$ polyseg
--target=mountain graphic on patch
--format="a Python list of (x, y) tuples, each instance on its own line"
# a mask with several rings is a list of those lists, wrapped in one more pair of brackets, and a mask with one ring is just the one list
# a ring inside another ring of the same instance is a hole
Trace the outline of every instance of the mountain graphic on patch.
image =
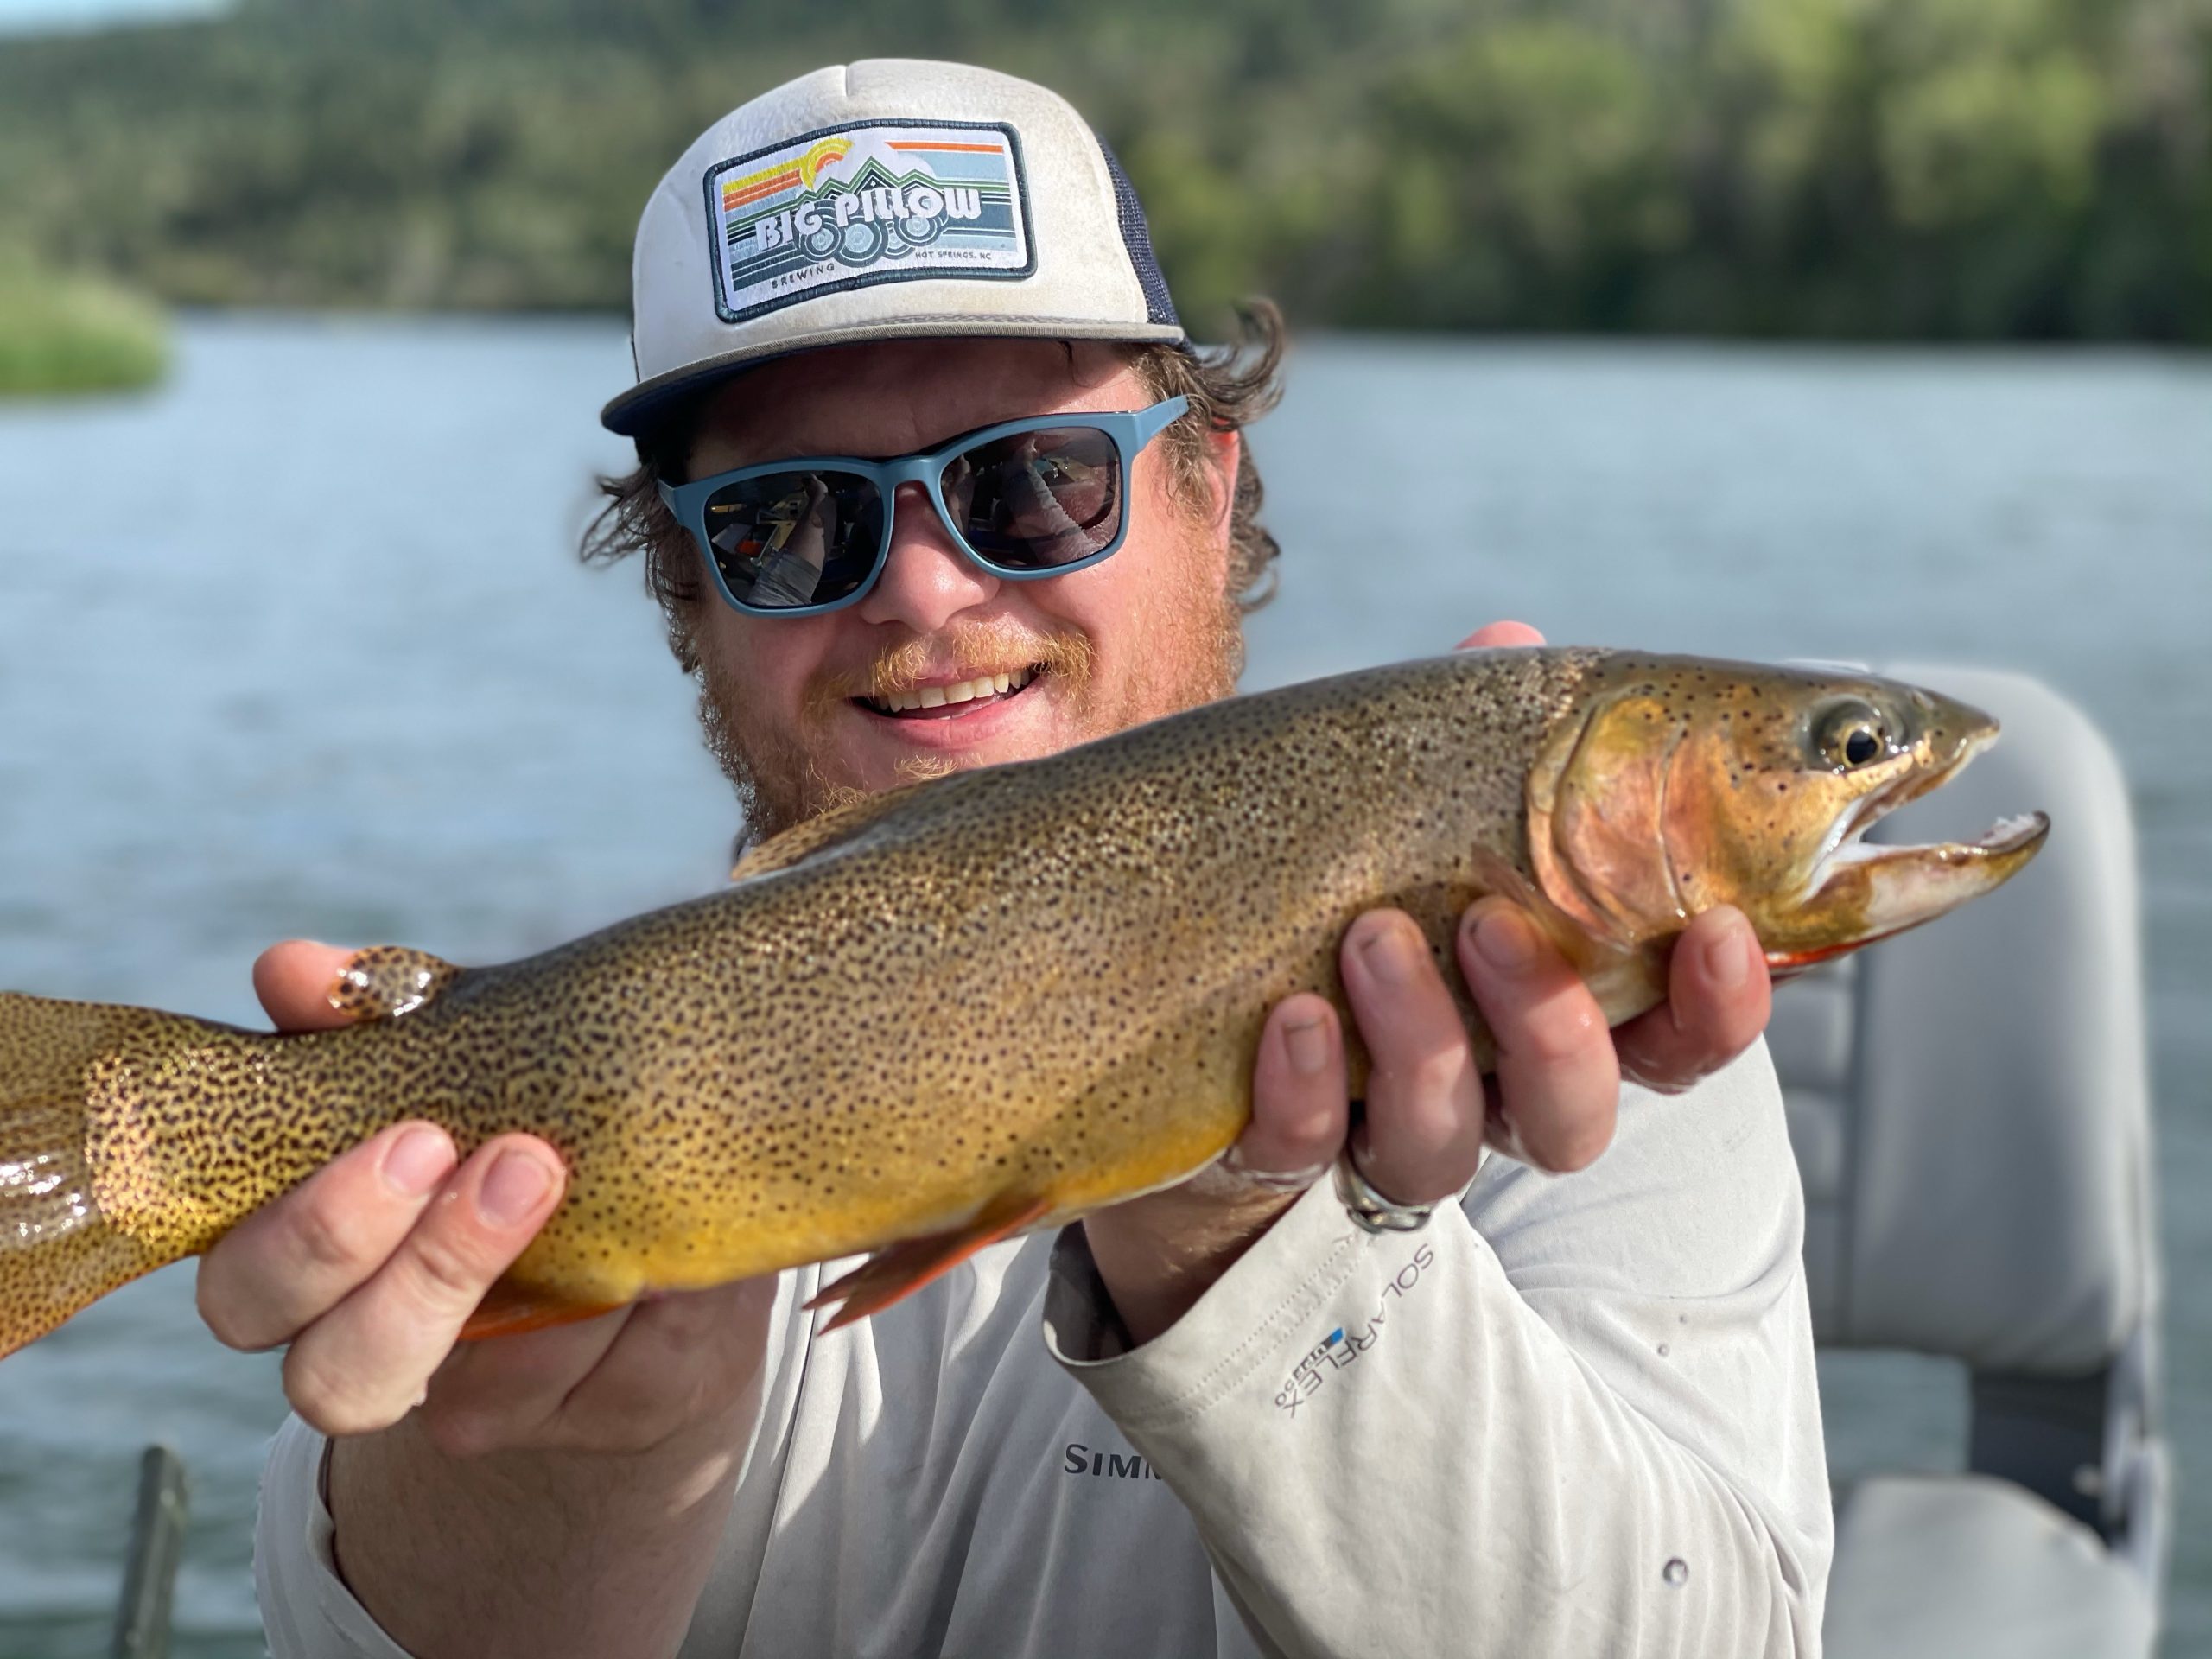
[(1018, 140), (1011, 126), (997, 124), (870, 121), (811, 131), (782, 144), (716, 163), (703, 178), (719, 316), (737, 322), (810, 297), (880, 283), (922, 278), (1019, 279), (1034, 272), (1035, 260)]

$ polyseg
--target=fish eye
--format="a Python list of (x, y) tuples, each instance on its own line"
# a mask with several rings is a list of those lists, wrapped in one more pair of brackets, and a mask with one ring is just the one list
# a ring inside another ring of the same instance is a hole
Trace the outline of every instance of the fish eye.
[(1829, 763), (1840, 770), (1865, 766), (1892, 753), (1890, 733), (1883, 718), (1871, 705), (1854, 700), (1836, 705), (1821, 718), (1815, 733), (1818, 750)]

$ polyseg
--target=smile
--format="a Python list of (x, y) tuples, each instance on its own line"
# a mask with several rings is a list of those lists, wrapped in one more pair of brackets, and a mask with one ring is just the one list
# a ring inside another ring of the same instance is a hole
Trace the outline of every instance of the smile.
[(1007, 701), (1030, 685), (1041, 671), (1041, 665), (1031, 664), (1008, 673), (985, 674), (950, 684), (925, 686), (893, 694), (883, 699), (863, 696), (853, 700), (878, 715), (910, 719), (950, 718), (973, 711), (977, 707)]

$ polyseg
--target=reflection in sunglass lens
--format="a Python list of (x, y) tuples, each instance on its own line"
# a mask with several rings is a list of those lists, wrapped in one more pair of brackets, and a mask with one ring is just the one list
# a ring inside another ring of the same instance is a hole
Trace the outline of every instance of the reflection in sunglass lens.
[(1044, 569), (1075, 563), (1104, 550), (1118, 534), (1122, 513), (1120, 461), (1113, 440), (1097, 428), (1073, 427), (1020, 433), (980, 445), (958, 455), (942, 475), (941, 486), (950, 514), (971, 547), (986, 559), (1013, 569)]
[(881, 495), (872, 480), (845, 473), (789, 471), (756, 476), (730, 484), (709, 496), (703, 511), (710, 551), (729, 594), (741, 603), (769, 609), (828, 604), (849, 594), (867, 578), (882, 543)]

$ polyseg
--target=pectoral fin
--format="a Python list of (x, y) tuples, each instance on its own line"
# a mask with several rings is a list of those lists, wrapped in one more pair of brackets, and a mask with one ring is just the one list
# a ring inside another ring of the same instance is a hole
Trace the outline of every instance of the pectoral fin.
[(963, 1227), (902, 1242), (874, 1254), (868, 1262), (824, 1287), (804, 1305), (810, 1310), (836, 1303), (842, 1304), (820, 1330), (825, 1333), (883, 1310), (946, 1272), (986, 1246), (1027, 1230), (1051, 1212), (1051, 1200), (1007, 1198), (995, 1200)]
[(332, 1008), (358, 1022), (391, 1018), (410, 1013), (439, 995), (463, 971), (460, 968), (427, 952), (400, 946), (376, 946), (359, 950), (348, 959), (326, 997)]
[(516, 1334), (596, 1318), (622, 1304), (582, 1304), (567, 1301), (503, 1278), (494, 1283), (459, 1333), (463, 1341)]

